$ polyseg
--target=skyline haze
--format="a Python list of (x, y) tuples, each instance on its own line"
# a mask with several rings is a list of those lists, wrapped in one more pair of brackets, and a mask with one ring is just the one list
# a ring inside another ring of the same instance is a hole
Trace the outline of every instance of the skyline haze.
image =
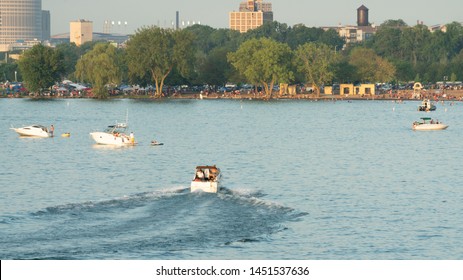
[[(132, 33), (139, 28), (145, 26), (157, 25), (161, 27), (171, 27), (175, 21), (176, 11), (180, 12), (180, 25), (195, 22), (215, 28), (228, 28), (229, 12), (237, 11), (242, 0), (229, 0), (225, 1), (203, 0), (190, 1), (184, 0), (171, 0), (166, 2), (145, 0), (102, 0), (98, 1), (84, 0), (77, 1), (65, 0), (42, 0), (42, 9), (51, 11), (51, 31), (52, 35), (69, 32), (69, 23), (74, 20), (83, 19), (93, 21), (94, 32), (103, 32), (105, 21), (115, 21), (111, 28), (111, 33)], [(461, 0), (443, 0), (438, 2), (424, 3), (418, 0), (403, 1), (391, 0), (387, 2), (378, 0), (364, 1), (325, 1), (321, 2), (298, 0), (268, 0), (273, 6), (274, 20), (292, 26), (300, 23), (310, 27), (346, 25), (356, 25), (356, 9), (364, 4), (369, 10), (369, 19), (372, 24), (379, 25), (389, 19), (403, 19), (408, 25), (413, 26), (419, 21), (429, 26), (440, 24), (446, 24), (454, 21), (463, 22), (463, 14)]]

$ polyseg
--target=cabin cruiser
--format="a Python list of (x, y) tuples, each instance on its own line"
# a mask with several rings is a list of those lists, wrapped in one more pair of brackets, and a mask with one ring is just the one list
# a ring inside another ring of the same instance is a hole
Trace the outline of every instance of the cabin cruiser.
[(29, 125), (31, 126), (26, 126), (18, 128), (15, 128), (11, 127), (10, 129), (14, 130), (15, 132), (19, 134), (19, 136), (32, 137), (39, 137), (44, 138), (53, 137), (53, 133), (49, 131), (47, 127), (40, 125)]
[(436, 110), (436, 106), (428, 99), (424, 99), (421, 104), (418, 108), (418, 111), (434, 111)]
[(415, 130), (443, 130), (447, 128), (449, 126), (437, 121), (439, 120), (435, 121), (433, 119), (425, 117), (426, 118), (421, 118), (421, 121), (415, 121), (412, 126), (412, 129)]
[(128, 129), (127, 123), (116, 123), (115, 125), (111, 125), (106, 128), (103, 132), (94, 132), (90, 133), (91, 136), (96, 143), (102, 145), (128, 146), (132, 146), (137, 144), (134, 137), (133, 132), (128, 135), (126, 133), (127, 127)]
[(220, 169), (214, 165), (212, 166), (197, 166), (195, 176), (191, 183), (191, 187), (190, 188), (191, 192), (202, 191), (202, 192), (215, 193), (219, 192), (219, 181), (221, 176)]

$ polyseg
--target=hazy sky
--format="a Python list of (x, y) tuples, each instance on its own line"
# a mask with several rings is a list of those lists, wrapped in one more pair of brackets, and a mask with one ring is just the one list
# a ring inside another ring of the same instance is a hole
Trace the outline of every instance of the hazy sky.
[[(138, 27), (155, 25), (166, 27), (170, 26), (175, 19), (176, 10), (180, 12), (180, 21), (186, 24), (196, 22), (216, 28), (228, 28), (228, 12), (237, 11), (242, 0), (114, 0), (42, 0), (42, 9), (51, 11), (52, 29), (52, 34), (69, 32), (69, 22), (78, 19), (92, 20), (95, 32), (102, 32), (105, 20), (116, 22), (110, 32), (117, 33), (133, 33)], [(463, 0), (453, 0), (428, 1), (420, 0), (366, 0), (362, 1), (352, 0), (323, 1), (307, 0), (268, 0), (273, 4), (274, 19), (291, 26), (300, 23), (310, 27), (345, 25), (356, 25), (356, 11), (362, 4), (369, 8), (369, 22), (378, 25), (389, 19), (402, 19), (408, 24), (414, 26), (418, 19), (428, 26), (443, 23), (449, 23), (454, 21), (463, 22)]]

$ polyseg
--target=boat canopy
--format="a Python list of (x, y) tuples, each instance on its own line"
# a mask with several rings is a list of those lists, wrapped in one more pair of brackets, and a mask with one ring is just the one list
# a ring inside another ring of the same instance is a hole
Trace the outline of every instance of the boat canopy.
[(433, 118), (427, 117), (423, 117), (419, 119), (426, 120), (430, 120)]
[(106, 128), (105, 132), (108, 133), (125, 133), (126, 129), (127, 129), (127, 125), (125, 124), (119, 124), (119, 123), (115, 125), (110, 125)]
[(212, 168), (219, 169), (215, 166), (217, 165), (214, 165), (210, 166), (197, 166), (196, 169), (210, 169)]

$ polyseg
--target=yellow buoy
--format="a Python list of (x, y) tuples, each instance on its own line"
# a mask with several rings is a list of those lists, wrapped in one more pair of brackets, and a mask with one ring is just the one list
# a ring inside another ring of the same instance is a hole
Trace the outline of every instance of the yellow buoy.
[(70, 137), (70, 133), (68, 132), (66, 133), (64, 133), (60, 136), (65, 137)]

